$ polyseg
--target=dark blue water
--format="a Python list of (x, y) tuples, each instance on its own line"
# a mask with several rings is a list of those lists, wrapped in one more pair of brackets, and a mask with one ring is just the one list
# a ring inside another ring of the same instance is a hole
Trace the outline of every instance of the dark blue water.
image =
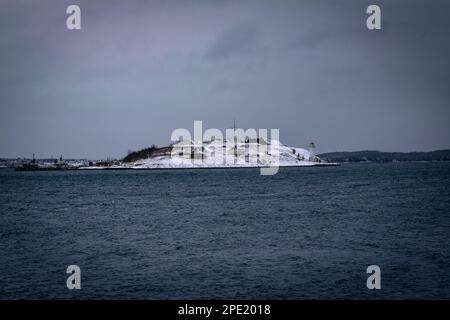
[[(215, 170), (127, 171), (17, 172), (3, 169), (0, 174), (0, 298), (141, 298), (145, 299), (230, 298), (450, 298), (450, 163), (412, 163), (408, 164), (360, 164), (321, 168), (284, 168), (276, 176), (260, 176), (257, 169)], [(366, 288), (366, 267), (373, 264), (381, 266), (381, 290), (371, 291)], [(65, 269), (73, 263), (81, 267), (81, 290), (67, 290)]]

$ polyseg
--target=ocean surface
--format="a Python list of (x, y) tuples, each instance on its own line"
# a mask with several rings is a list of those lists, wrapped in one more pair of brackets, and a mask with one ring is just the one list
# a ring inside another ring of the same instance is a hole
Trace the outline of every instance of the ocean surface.
[[(350, 164), (337, 167), (299, 168), (282, 168), (276, 176), (261, 176), (258, 169), (207, 169), (193, 170), (16, 172), (10, 169), (0, 169), (0, 299), (189, 299), (194, 298), (225, 299), (311, 299), (450, 298), (450, 163), (393, 163), (389, 164)], [(74, 264), (81, 268), (81, 290), (68, 290), (66, 286), (66, 267)], [(366, 267), (376, 264), (381, 268), (381, 290), (368, 290)]]

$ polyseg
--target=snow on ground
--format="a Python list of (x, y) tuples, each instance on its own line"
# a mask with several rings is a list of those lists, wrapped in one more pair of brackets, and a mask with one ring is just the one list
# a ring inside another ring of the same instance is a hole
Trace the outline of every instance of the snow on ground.
[[(228, 144), (221, 140), (215, 140), (196, 144), (195, 141), (187, 141), (185, 140), (173, 145), (172, 153), (139, 160), (131, 163), (122, 163), (108, 168), (127, 169), (188, 168), (226, 168), (243, 167), (292, 166), (305, 166), (328, 165), (317, 158), (313, 161), (309, 161), (310, 153), (307, 149), (286, 146), (274, 140), (268, 142), (262, 141), (262, 143), (254, 141), (232, 143)], [(191, 158), (191, 150), (194, 150), (194, 159)], [(99, 167), (89, 167), (95, 169), (99, 169)]]

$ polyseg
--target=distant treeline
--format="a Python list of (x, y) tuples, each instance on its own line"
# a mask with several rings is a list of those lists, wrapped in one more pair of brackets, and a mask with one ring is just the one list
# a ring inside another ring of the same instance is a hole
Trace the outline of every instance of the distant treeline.
[(333, 162), (385, 162), (408, 161), (450, 161), (450, 150), (436, 150), (438, 151), (426, 152), (409, 152), (405, 153), (399, 152), (391, 152), (369, 151), (341, 152), (324, 153), (319, 155), (320, 158)]

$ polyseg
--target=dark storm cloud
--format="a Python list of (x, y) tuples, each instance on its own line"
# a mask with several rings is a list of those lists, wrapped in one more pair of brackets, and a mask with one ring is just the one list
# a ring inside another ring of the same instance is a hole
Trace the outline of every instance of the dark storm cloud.
[[(235, 117), (241, 127), (280, 128), (281, 139), (288, 144), (304, 146), (312, 139), (321, 151), (368, 149), (397, 150), (429, 150), (450, 147), (449, 106), (450, 61), (449, 27), (450, 3), (446, 1), (331, 1), (327, 0), (303, 1), (105, 1), (7, 0), (0, 3), (0, 156), (29, 156), (33, 151), (39, 156), (63, 154), (69, 157), (92, 157), (123, 156), (128, 149), (168, 143), (171, 131), (179, 127), (192, 128), (193, 120), (203, 120), (205, 127), (228, 128)], [(82, 31), (68, 31), (65, 27), (65, 8), (74, 2), (82, 7)], [(369, 31), (365, 26), (365, 8), (374, 2), (382, 7), (382, 31)]]

